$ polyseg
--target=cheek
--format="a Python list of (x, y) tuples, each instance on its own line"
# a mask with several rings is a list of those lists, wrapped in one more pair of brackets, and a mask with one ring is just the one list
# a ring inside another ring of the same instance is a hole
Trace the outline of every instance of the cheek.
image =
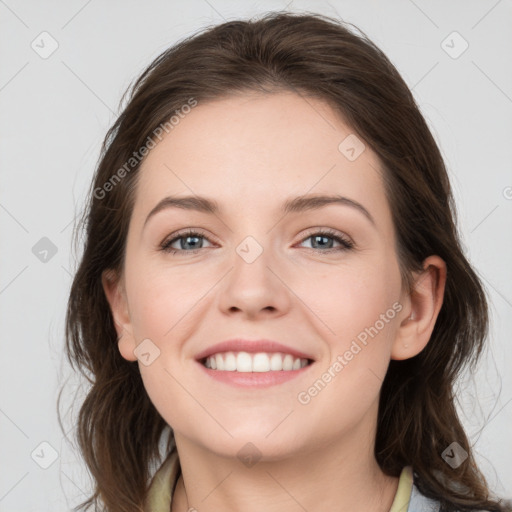
[[(324, 322), (326, 330), (333, 338), (333, 348), (341, 349), (361, 332), (378, 322), (377, 327), (379, 331), (390, 331), (391, 320), (396, 316), (396, 312), (392, 308), (394, 302), (399, 298), (400, 288), (398, 271), (375, 262), (375, 264), (356, 267), (333, 268), (315, 280), (311, 279), (301, 285), (301, 297), (306, 297), (304, 303)], [(386, 321), (382, 325), (381, 315), (385, 316)]]
[[(329, 356), (322, 362), (306, 387), (302, 388), (297, 396), (297, 400), (303, 412), (324, 411), (329, 418), (329, 424), (335, 428), (350, 428), (365, 415), (378, 398), (389, 363), (392, 343), (396, 334), (398, 313), (401, 308), (397, 300), (399, 296), (399, 284), (395, 279), (392, 284), (389, 276), (376, 268), (368, 267), (364, 272), (356, 273), (337, 274), (320, 281), (324, 294), (316, 292), (314, 310), (328, 328), (322, 328)], [(303, 421), (309, 422), (307, 413)]]
[(126, 274), (126, 286), (129, 299), (130, 315), (135, 334), (138, 338), (143, 337), (155, 338), (155, 340), (160, 340), (167, 335), (170, 335), (175, 325), (180, 322), (200, 299), (204, 293), (205, 283), (204, 278), (192, 273), (189, 268), (182, 266), (166, 267), (161, 264), (140, 258), (131, 262), (130, 270)]
[[(284, 268), (281, 274), (288, 285), (301, 300), (297, 300), (292, 293), (290, 299), (292, 309), (302, 309), (315, 325), (324, 327), (319, 335), (332, 338), (333, 349), (344, 350), (347, 341), (375, 323), (388, 310), (399, 295), (399, 278), (398, 267), (391, 265), (381, 254), (379, 258), (359, 262), (355, 265), (322, 265), (317, 262), (301, 270), (296, 268), (288, 274)], [(134, 334), (139, 341), (145, 338), (160, 340), (177, 335), (187, 324), (190, 318), (197, 318), (197, 311), (211, 301), (211, 296), (218, 281), (218, 276), (224, 272), (216, 265), (207, 266), (174, 263), (167, 266), (160, 261), (152, 261), (139, 257), (127, 263), (127, 288)]]
[[(390, 266), (383, 255), (352, 265), (335, 265), (309, 264), (302, 270), (295, 267), (288, 275), (286, 269), (281, 269), (280, 275), (293, 293), (287, 289), (282, 292), (289, 294), (289, 326), (297, 328), (297, 332), (311, 333), (322, 347), (323, 358), (311, 380), (295, 393), (284, 398), (302, 414), (300, 424), (316, 432), (340, 430), (356, 423), (376, 400), (389, 362), (389, 357), (396, 321), (387, 313), (388, 322), (380, 321), (380, 315), (393, 310), (392, 306), (399, 296), (399, 280), (397, 268)], [(218, 403), (218, 396), (208, 396), (209, 391), (195, 387), (195, 382), (187, 377), (184, 347), (189, 339), (193, 338), (196, 331), (208, 332), (216, 326), (205, 324), (221, 314), (212, 310), (212, 295), (217, 293), (216, 285), (226, 269), (213, 266), (171, 265), (154, 264), (141, 260), (131, 262), (126, 277), (133, 328), (138, 341), (149, 337), (159, 348), (161, 355), (151, 366), (140, 366), (141, 375), (147, 392), (158, 411), (170, 425), (187, 430), (196, 427), (188, 424), (188, 418), (199, 417), (213, 429), (218, 428), (190, 396), (202, 396), (205, 403)], [(224, 411), (214, 408), (218, 417), (230, 417), (230, 408)], [(318, 427), (318, 416), (330, 419)], [(203, 431), (198, 427), (197, 436), (201, 436)], [(299, 391), (303, 400), (299, 401)]]

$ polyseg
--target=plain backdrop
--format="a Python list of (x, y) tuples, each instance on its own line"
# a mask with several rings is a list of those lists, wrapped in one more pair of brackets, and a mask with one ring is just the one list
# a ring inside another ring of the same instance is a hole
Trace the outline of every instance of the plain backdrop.
[(512, 497), (512, 342), (512, 57), (512, 4), (511, 0), (449, 1), (400, 0), (386, 1), (261, 1), (195, 0), (105, 1), (95, 0), (45, 1), (0, 0), (0, 225), (1, 231), (0, 278), (1, 351), (0, 360), (0, 512), (67, 511), (86, 497), (91, 485), (70, 433), (67, 439), (59, 427), (56, 406), (58, 391), (64, 386), (62, 410), (65, 431), (71, 430), (82, 399), (79, 382), (64, 359), (64, 324), (67, 295), (76, 263), (71, 241), (76, 214), (81, 211), (105, 133), (116, 117), (122, 93), (147, 64), (167, 47), (207, 25), (277, 10), (317, 12), (353, 23), (364, 31), (389, 57), (409, 85), (445, 157), (458, 208), (458, 223), (467, 255), (487, 289), (491, 307), (491, 330), (488, 347), (477, 373), (465, 376), (459, 385), (460, 413), (478, 460), (492, 490), (501, 496)]

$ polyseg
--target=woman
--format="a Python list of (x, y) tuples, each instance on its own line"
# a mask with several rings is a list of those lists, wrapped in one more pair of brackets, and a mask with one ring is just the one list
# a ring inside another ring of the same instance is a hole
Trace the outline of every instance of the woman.
[(490, 495), (454, 406), (453, 386), (456, 375), (480, 355), (488, 329), (487, 303), (481, 283), (462, 252), (456, 227), (454, 202), (442, 156), (408, 88), (389, 60), (371, 41), (324, 16), (272, 13), (257, 21), (230, 21), (189, 38), (161, 54), (135, 82), (128, 104), (106, 137), (85, 216), (85, 250), (70, 295), (67, 322), (69, 360), (90, 378), (92, 386), (79, 414), (78, 434), (81, 450), (96, 483), (95, 493), (82, 507), (102, 503), (107, 511), (250, 510), (370, 510), (384, 512), (427, 510), (506, 510), (504, 504)]

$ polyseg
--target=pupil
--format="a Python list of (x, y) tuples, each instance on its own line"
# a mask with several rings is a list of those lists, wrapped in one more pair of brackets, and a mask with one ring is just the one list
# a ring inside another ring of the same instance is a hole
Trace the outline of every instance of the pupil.
[[(186, 240), (185, 244), (186, 244), (190, 243), (188, 241), (192, 239), (197, 241), (198, 239), (199, 241), (199, 237), (193, 236), (189, 236), (184, 239)], [(191, 248), (195, 248), (194, 246)]]
[[(319, 236), (315, 236), (314, 238), (315, 242), (319, 240), (319, 239), (324, 241), (329, 239), (329, 237), (326, 237), (321, 235)], [(320, 245), (326, 247), (324, 246), (329, 245), (328, 243), (326, 244), (325, 243), (322, 245)]]

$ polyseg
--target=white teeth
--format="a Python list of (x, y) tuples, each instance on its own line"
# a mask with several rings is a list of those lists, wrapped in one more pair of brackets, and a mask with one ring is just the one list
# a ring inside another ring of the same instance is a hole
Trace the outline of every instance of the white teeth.
[(298, 358), (294, 358), (291, 354), (277, 353), (249, 353), (241, 351), (236, 353), (232, 352), (214, 354), (206, 358), (205, 365), (208, 368), (223, 371), (254, 372), (282, 371), (288, 371), (297, 370), (308, 365), (308, 359)]
[(293, 369), (293, 356), (289, 355), (291, 354), (286, 354), (286, 355), (283, 361), (283, 370), (289, 371)]
[(224, 370), (227, 371), (236, 371), (237, 365), (236, 358), (233, 352), (230, 352), (224, 355)]
[(274, 371), (278, 370), (282, 370), (282, 359), (281, 354), (277, 353), (273, 354), (270, 360), (270, 369)]
[(240, 352), (237, 354), (236, 361), (236, 371), (241, 372), (251, 372), (252, 370), (252, 359), (249, 353), (244, 352)]
[(263, 353), (258, 353), (254, 355), (252, 362), (252, 367), (254, 372), (266, 372), (270, 371), (270, 357)]

